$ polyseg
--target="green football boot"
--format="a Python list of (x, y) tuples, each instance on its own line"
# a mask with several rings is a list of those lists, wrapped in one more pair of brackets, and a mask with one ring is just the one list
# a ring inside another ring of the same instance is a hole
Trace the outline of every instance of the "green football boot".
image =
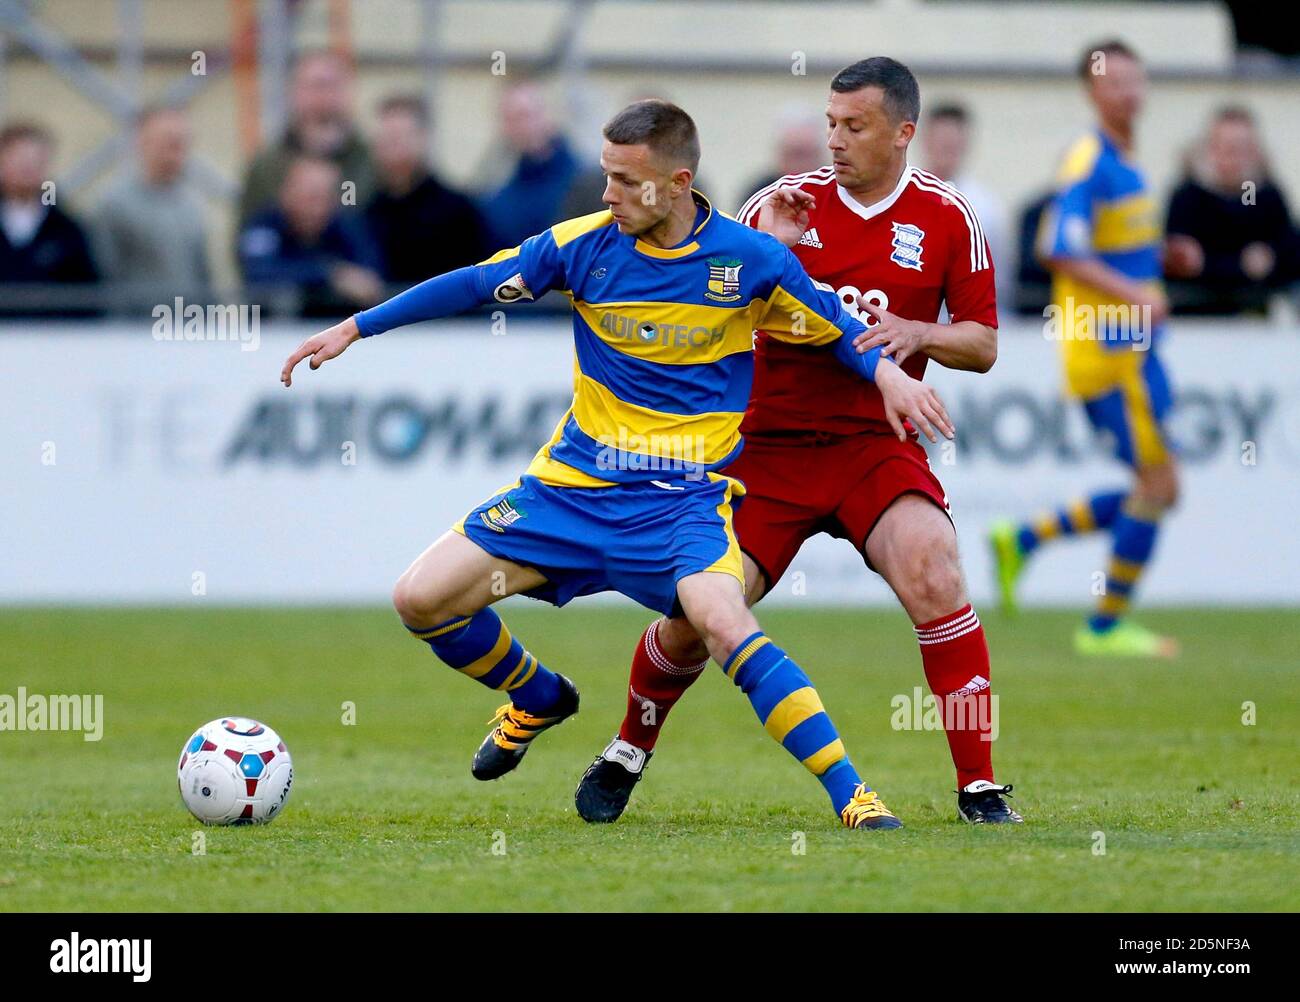
[(992, 553), (1000, 610), (1009, 617), (1018, 613), (1016, 590), (1019, 579), (1026, 565), (1026, 558), (1019, 548), (1017, 526), (1009, 520), (999, 520), (990, 526), (988, 539)]
[(1177, 656), (1179, 648), (1176, 640), (1155, 633), (1132, 622), (1120, 621), (1109, 630), (1098, 632), (1085, 625), (1077, 630), (1074, 637), (1074, 646), (1076, 654), (1092, 657), (1172, 658)]

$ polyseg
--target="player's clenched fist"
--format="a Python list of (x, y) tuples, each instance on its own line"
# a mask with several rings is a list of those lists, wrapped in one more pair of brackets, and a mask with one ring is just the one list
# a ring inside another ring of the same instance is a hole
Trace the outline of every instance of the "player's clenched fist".
[(883, 397), (885, 416), (901, 442), (908, 438), (903, 421), (908, 420), (932, 442), (937, 442), (935, 427), (947, 438), (954, 438), (955, 430), (938, 395), (932, 388), (908, 375), (901, 368), (882, 359), (875, 371), (875, 382)]
[(336, 357), (361, 336), (354, 319), (350, 317), (340, 323), (308, 338), (289, 356), (282, 369), (281, 380), (286, 387), (291, 386), (293, 370), (300, 361), (310, 356), (310, 367), (313, 371), (326, 361)]

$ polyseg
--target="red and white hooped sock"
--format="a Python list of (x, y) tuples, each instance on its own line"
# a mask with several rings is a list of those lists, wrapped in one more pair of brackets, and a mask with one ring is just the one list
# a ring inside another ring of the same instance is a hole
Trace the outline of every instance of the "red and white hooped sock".
[[(991, 757), (992, 745), (990, 659), (984, 630), (972, 606), (968, 603), (955, 612), (915, 627), (926, 677), (932, 692), (939, 700), (950, 750), (957, 773), (958, 790), (977, 780), (994, 781)], [(960, 705), (965, 699), (973, 702)]]
[(632, 661), (626, 714), (619, 733), (620, 738), (646, 751), (652, 750), (668, 714), (681, 696), (700, 675), (708, 663), (708, 659), (698, 663), (687, 664), (669, 657), (658, 643), (658, 629), (663, 620), (655, 620), (646, 630), (639, 641)]

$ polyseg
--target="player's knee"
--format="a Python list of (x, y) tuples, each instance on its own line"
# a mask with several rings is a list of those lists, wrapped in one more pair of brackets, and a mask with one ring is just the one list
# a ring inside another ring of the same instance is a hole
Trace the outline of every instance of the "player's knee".
[(1177, 468), (1171, 465), (1142, 470), (1139, 475), (1135, 491), (1137, 501), (1158, 515), (1175, 507), (1179, 500), (1180, 486)]
[(439, 598), (426, 588), (420, 587), (411, 575), (403, 575), (395, 584), (392, 597), (394, 607), (403, 623), (409, 626), (433, 626), (450, 618), (454, 614), (442, 608)]
[(706, 650), (731, 652), (747, 637), (757, 629), (756, 624), (748, 610), (744, 608), (736, 609), (726, 606), (717, 606), (707, 610), (694, 618), (692, 624), (702, 639)]
[(707, 659), (709, 655), (707, 646), (700, 634), (684, 616), (662, 620), (657, 633), (656, 638), (661, 649), (673, 661), (701, 661)]
[(961, 607), (965, 602), (964, 584), (955, 547), (949, 540), (937, 538), (911, 548), (896, 586), (901, 600), (909, 613), (923, 621), (947, 614)]
[(1176, 468), (1170, 468), (1167, 472), (1164, 482), (1161, 500), (1166, 511), (1175, 507), (1180, 499), (1180, 479)]

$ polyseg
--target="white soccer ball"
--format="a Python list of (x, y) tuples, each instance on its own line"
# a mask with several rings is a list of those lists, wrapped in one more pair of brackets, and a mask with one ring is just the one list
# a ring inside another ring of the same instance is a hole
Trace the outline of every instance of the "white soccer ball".
[(178, 764), (178, 786), (183, 803), (197, 819), (208, 825), (250, 824), (268, 823), (280, 813), (288, 797), (293, 779), (292, 759), (285, 744), (271, 728), (251, 718), (227, 717), (211, 721), (197, 730), (183, 748)]

